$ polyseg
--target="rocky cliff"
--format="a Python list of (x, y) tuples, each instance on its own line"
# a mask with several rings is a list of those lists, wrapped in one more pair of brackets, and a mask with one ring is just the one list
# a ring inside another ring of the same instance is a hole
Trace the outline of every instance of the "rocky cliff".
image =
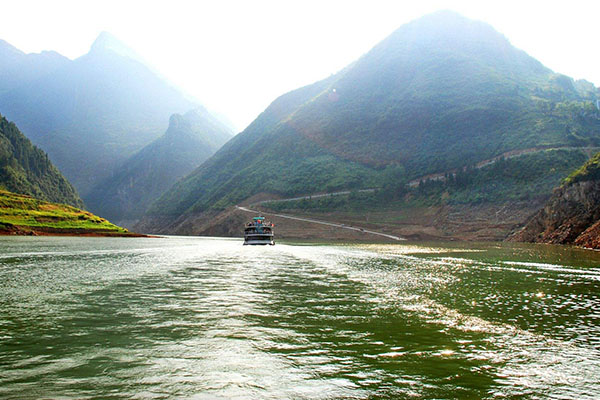
[(596, 176), (600, 152), (577, 171), (567, 178), (566, 183), (555, 190), (547, 204), (530, 219), (526, 226), (508, 239), (512, 241), (534, 242), (558, 244), (573, 244), (584, 247), (600, 249), (600, 179)]

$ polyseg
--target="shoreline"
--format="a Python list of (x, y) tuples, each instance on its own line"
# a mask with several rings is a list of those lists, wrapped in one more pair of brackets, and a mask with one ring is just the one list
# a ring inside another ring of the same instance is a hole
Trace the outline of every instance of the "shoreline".
[(84, 237), (124, 237), (147, 238), (159, 238), (162, 236), (142, 234), (129, 232), (118, 232), (97, 230), (81, 229), (68, 229), (36, 227), (32, 227), (12, 225), (0, 226), (0, 236), (61, 236)]

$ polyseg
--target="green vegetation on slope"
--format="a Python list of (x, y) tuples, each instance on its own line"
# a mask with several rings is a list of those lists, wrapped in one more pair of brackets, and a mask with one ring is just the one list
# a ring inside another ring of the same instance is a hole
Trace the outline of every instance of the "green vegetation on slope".
[(590, 160), (569, 175), (564, 181), (564, 185), (570, 185), (579, 182), (592, 180), (596, 180), (600, 179), (600, 152), (593, 156)]
[(55, 202), (64, 203), (79, 207), (84, 206), (76, 191), (49, 160), (47, 154), (32, 144), (19, 130), (16, 125), (0, 115), (0, 187), (13, 192), (30, 195), (42, 199)]
[[(260, 188), (265, 178), (271, 178), (272, 183), (278, 181), (282, 174), (272, 164), (274, 158), (278, 159), (277, 167), (284, 164), (294, 167), (294, 161), (304, 156), (316, 156), (310, 152), (319, 150), (314, 147), (308, 148), (306, 143), (298, 147), (292, 136), (287, 142), (278, 140), (273, 134), (273, 127), (282, 125), (294, 110), (324, 90), (329, 82), (326, 80), (291, 92), (277, 99), (242, 133), (237, 135), (228, 142), (212, 157), (190, 174), (178, 182), (159, 199), (150, 209), (149, 214), (177, 216), (194, 206), (198, 208), (219, 207), (215, 204), (224, 196), (229, 195), (229, 200), (224, 200), (223, 203), (234, 202), (247, 197)], [(270, 157), (264, 154), (265, 149), (276, 142), (276, 148), (270, 152)], [(257, 180), (239, 173), (243, 171), (257, 176)], [(294, 179), (299, 170), (293, 170), (290, 179)], [(298, 179), (296, 182), (300, 185), (311, 184)], [(304, 158), (308, 164), (312, 158)]]
[(502, 160), (480, 169), (468, 168), (453, 175), (449, 175), (445, 182), (426, 181), (417, 188), (414, 201), (426, 204), (430, 202), (443, 202), (447, 204), (462, 204), (501, 203), (507, 201), (521, 201), (545, 199), (560, 182), (563, 177), (589, 158), (583, 150), (549, 150), (541, 152), (529, 154), (506, 160)]
[(387, 186), (370, 193), (352, 192), (348, 195), (343, 195), (291, 201), (272, 201), (262, 205), (274, 211), (294, 211), (298, 210), (316, 212), (345, 211), (354, 211), (359, 212), (367, 210), (410, 207), (433, 206), (445, 204), (454, 205), (489, 203), (495, 204), (510, 201), (525, 201), (542, 199), (556, 187), (564, 176), (587, 160), (587, 155), (582, 150), (548, 150), (499, 161), (481, 168), (469, 167), (454, 174), (448, 174), (444, 180), (432, 181), (425, 181), (417, 187), (411, 188), (404, 186)]
[(86, 231), (114, 233), (127, 233), (127, 230), (113, 224), (104, 219), (77, 208), (66, 205), (47, 202), (27, 196), (0, 190), (0, 230), (5, 230), (13, 226), (44, 230), (49, 230), (53, 232)]
[[(403, 26), (354, 63), (332, 77), (281, 96), (247, 128), (204, 164), (165, 194), (148, 213), (152, 216), (168, 216), (174, 218), (215, 208), (222, 209), (259, 193), (268, 192), (285, 197), (344, 189), (351, 190), (374, 187), (401, 187), (402, 183), (423, 175), (463, 168), (510, 151), (535, 147), (600, 146), (600, 113), (593, 105), (598, 92), (591, 84), (554, 73), (534, 59), (511, 45), (506, 38), (484, 23), (469, 20), (450, 12), (433, 14)], [(502, 189), (503, 182), (493, 186), (481, 180), (479, 192), (489, 189), (488, 198), (498, 200), (511, 198), (513, 189)], [(554, 179), (553, 166), (545, 166), (540, 172), (544, 178)], [(550, 186), (545, 186), (540, 195), (550, 195)], [(467, 195), (465, 201), (479, 201), (476, 196)]]

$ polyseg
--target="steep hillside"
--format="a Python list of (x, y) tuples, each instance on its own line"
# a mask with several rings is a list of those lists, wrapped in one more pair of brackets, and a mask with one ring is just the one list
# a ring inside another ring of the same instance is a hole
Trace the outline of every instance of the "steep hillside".
[(182, 115), (178, 114), (172, 115), (166, 133), (128, 159), (113, 175), (94, 188), (89, 195), (90, 200), (87, 204), (89, 209), (122, 225), (128, 225), (143, 215), (149, 205), (158, 198), (179, 179), (188, 174), (213, 154), (228, 140), (232, 137), (232, 132), (202, 107)]
[(404, 25), (358, 60), (330, 78), (280, 97), (246, 129), (195, 171), (176, 185), (153, 206), (144, 222), (146, 229), (178, 232), (188, 217), (211, 210), (220, 210), (264, 191), (282, 197), (347, 189), (376, 188), (395, 186), (424, 175), (463, 168), (510, 151), (535, 147), (543, 148), (596, 146), (600, 144), (600, 113), (594, 105), (598, 91), (593, 85), (556, 74), (522, 51), (513, 47), (506, 38), (484, 23), (470, 20), (451, 12), (439, 12)]
[(563, 185), (555, 190), (546, 205), (529, 220), (525, 227), (512, 236), (509, 240), (516, 241), (563, 244), (574, 244), (586, 247), (600, 249), (600, 153), (597, 153), (594, 157), (564, 180)]
[(24, 82), (0, 95), (0, 112), (17, 123), (25, 134), (46, 152), (87, 201), (89, 192), (94, 185), (111, 175), (114, 169), (134, 153), (157, 138), (165, 131), (170, 114), (194, 109), (195, 104), (146, 66), (133, 52), (108, 34), (102, 33), (87, 54), (43, 76)]
[(69, 204), (81, 208), (83, 204), (76, 191), (49, 160), (47, 154), (32, 144), (19, 130), (16, 125), (0, 115), (0, 188), (50, 201)]
[[(140, 228), (145, 231), (153, 231), (162, 230), (169, 225), (186, 210), (194, 205), (201, 195), (209, 196), (209, 188), (218, 187), (252, 163), (260, 164), (263, 146), (268, 146), (273, 137), (271, 131), (273, 127), (282, 123), (297, 108), (322, 91), (327, 87), (327, 80), (294, 91), (283, 96), (274, 101), (244, 132), (237, 135), (223, 146), (217, 153), (206, 161), (196, 170), (178, 182), (160, 198), (158, 202), (153, 205), (141, 224)], [(291, 145), (282, 149), (292, 161), (295, 157), (294, 152), (304, 153), (304, 148)], [(271, 166), (272, 177), (276, 178), (280, 173), (281, 163)], [(269, 167), (269, 160), (265, 159), (265, 166)], [(218, 194), (213, 199), (218, 202)], [(256, 171), (261, 173), (263, 169)], [(301, 185), (305, 183), (298, 181)]]
[(62, 204), (58, 204), (39, 200), (29, 196), (17, 194), (6, 191), (0, 190), (0, 235), (82, 235), (105, 236), (141, 236), (135, 234), (131, 234), (126, 230), (111, 223), (104, 219), (77, 208)]

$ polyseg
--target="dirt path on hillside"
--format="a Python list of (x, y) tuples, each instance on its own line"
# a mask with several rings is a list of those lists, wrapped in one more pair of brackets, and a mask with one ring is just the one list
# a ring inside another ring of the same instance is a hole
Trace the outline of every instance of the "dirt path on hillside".
[[(557, 147), (536, 147), (532, 148), (508, 151), (490, 159), (484, 160), (479, 162), (473, 166), (477, 169), (480, 169), (496, 162), (502, 159), (509, 159), (538, 152), (550, 150), (587, 150), (591, 153), (593, 151), (598, 151), (600, 148), (594, 147), (582, 147), (561, 146)], [(409, 187), (414, 187), (419, 186), (420, 182), (429, 180), (436, 181), (445, 181), (447, 175), (451, 174), (455, 174), (461, 169), (454, 169), (446, 171), (427, 175), (411, 180), (408, 184)]]
[[(480, 169), (496, 162), (502, 159), (509, 159), (528, 154), (549, 150), (586, 150), (590, 153), (590, 157), (593, 152), (600, 150), (600, 147), (579, 147), (563, 146), (561, 147), (536, 147), (532, 148), (508, 151), (492, 158), (478, 162), (475, 166), (476, 169)], [(341, 191), (326, 193), (319, 193), (289, 198), (277, 199), (269, 199), (263, 200), (250, 204), (250, 206), (262, 204), (270, 202), (289, 202), (301, 200), (309, 200), (326, 197), (352, 194), (350, 190)], [(445, 181), (447, 175), (457, 173), (458, 169), (446, 171), (425, 175), (407, 182), (409, 187), (417, 187), (423, 181), (431, 180), (436, 181)], [(373, 188), (357, 190), (356, 192), (361, 193), (372, 193), (378, 189)]]
[(294, 220), (318, 224), (339, 228), (351, 230), (370, 234), (385, 237), (397, 241), (402, 241), (407, 239), (396, 236), (374, 231), (364, 229), (359, 227), (351, 226), (344, 224), (337, 223), (299, 217), (288, 215), (272, 213), (265, 212), (256, 210), (252, 210), (245, 207), (235, 205), (236, 209), (246, 212), (256, 214), (260, 214)]
[[(347, 195), (353, 192), (346, 189), (346, 191), (342, 191), (327, 193), (321, 193), (302, 196), (290, 198), (280, 199), (272, 199), (262, 200), (252, 204), (252, 205), (256, 205), (274, 201), (281, 202), (288, 202), (300, 200), (311, 200), (316, 198), (331, 197), (329, 196)], [(358, 190), (355, 192), (362, 193), (371, 193), (377, 190), (371, 187), (370, 189), (364, 189)]]

